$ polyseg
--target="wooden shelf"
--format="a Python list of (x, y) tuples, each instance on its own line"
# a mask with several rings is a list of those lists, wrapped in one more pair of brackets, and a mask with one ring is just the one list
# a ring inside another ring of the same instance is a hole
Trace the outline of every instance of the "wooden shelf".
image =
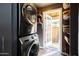
[(64, 20), (63, 25), (69, 25), (69, 21), (65, 21)]
[(69, 3), (63, 3), (63, 9), (67, 9), (71, 6), (70, 5)]
[(63, 10), (63, 15), (69, 14), (70, 12), (70, 10), (65, 10), (64, 12)]
[[(66, 48), (62, 50), (63, 51), (63, 54), (67, 56), (69, 55), (70, 51), (69, 51), (69, 48), (70, 48), (70, 38), (69, 37), (70, 37), (70, 34), (72, 34), (70, 33), (70, 6), (68, 4), (66, 5), (65, 3), (64, 6), (63, 6), (64, 8), (63, 8), (63, 20), (62, 23), (63, 23), (62, 29), (63, 28), (63, 33), (65, 34), (63, 35), (63, 41), (64, 42), (62, 46), (63, 46), (63, 48)], [(64, 6), (65, 6), (65, 7)], [(67, 35), (67, 36), (66, 36)], [(69, 36), (68, 36), (69, 35)]]
[(68, 56), (69, 54), (65, 52), (60, 53), (64, 56)]
[(63, 11), (71, 10), (69, 9), (71, 8), (66, 8), (65, 10), (63, 7)]
[(65, 28), (69, 28), (69, 25), (64, 25), (64, 23), (62, 27)]

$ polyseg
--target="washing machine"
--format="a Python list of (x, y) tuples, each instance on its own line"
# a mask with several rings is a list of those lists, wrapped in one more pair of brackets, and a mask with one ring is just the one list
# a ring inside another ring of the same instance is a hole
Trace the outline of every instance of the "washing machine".
[(19, 22), (19, 27), (20, 31), (19, 29), (19, 34), (20, 48), (21, 54), (19, 55), (26, 56), (37, 56), (38, 55), (39, 47), (39, 40), (37, 32), (37, 13), (36, 9), (33, 4), (23, 3), (25, 4), (20, 3), (19, 6), (19, 20), (20, 24)]

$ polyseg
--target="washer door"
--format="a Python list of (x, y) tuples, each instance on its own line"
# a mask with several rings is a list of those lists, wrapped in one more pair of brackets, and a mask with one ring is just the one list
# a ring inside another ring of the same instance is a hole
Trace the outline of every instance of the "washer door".
[(27, 56), (37, 56), (38, 54), (39, 48), (39, 44), (35, 42), (35, 40), (31, 41), (25, 41), (23, 47), (22, 55)]

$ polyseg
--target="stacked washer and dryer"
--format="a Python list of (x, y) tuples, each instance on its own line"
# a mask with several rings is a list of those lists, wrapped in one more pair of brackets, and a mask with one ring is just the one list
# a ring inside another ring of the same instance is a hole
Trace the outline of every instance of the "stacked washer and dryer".
[(37, 33), (37, 11), (34, 5), (32, 4), (27, 4), (29, 3), (21, 4), (23, 3), (19, 4), (19, 41), (21, 46), (20, 47), (21, 54), (19, 55), (26, 56), (34, 56), (38, 55), (39, 47), (39, 41)]

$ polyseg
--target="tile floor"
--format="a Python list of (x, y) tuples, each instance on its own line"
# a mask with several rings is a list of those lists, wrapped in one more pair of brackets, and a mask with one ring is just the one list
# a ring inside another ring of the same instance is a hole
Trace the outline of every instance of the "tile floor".
[(40, 48), (39, 51), (38, 56), (61, 56), (61, 55), (57, 48), (53, 48), (52, 46), (52, 48), (50, 47), (48, 48)]

